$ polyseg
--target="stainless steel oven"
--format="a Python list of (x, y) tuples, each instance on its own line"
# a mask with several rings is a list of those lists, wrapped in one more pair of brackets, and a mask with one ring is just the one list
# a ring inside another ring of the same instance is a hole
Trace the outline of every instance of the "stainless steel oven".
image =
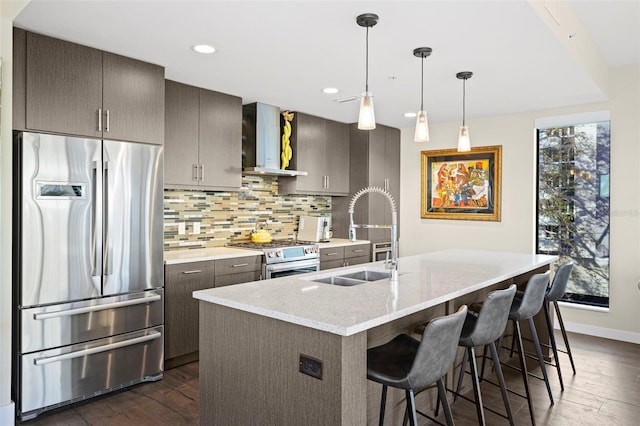
[(319, 248), (317, 244), (313, 242), (294, 240), (275, 240), (268, 243), (234, 243), (233, 246), (238, 248), (259, 249), (263, 250), (264, 255), (263, 260), (263, 275), (264, 279), (268, 279), (319, 271), (320, 267), (319, 252)]
[(303, 260), (290, 262), (271, 264), (264, 264), (263, 276), (267, 279), (276, 278), (318, 271), (320, 264), (319, 259), (312, 259), (310, 260)]
[(381, 242), (379, 243), (372, 243), (372, 261), (376, 262), (377, 261), (383, 261), (391, 258), (391, 250), (392, 242)]

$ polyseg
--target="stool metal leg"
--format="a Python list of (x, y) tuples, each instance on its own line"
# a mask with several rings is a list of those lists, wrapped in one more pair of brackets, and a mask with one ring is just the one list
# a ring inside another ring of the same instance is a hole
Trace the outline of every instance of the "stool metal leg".
[(528, 404), (532, 425), (535, 425), (535, 419), (531, 397), (529, 388), (528, 375), (526, 366), (526, 362), (524, 350), (519, 322), (516, 320), (513, 321), (514, 325), (515, 337), (517, 341), (519, 351), (519, 355), (522, 378), (524, 383), (525, 393)]
[(540, 344), (534, 322), (533, 317), (529, 317), (528, 321), (531, 333), (538, 358), (540, 367), (542, 371), (543, 376), (546, 386), (551, 404), (552, 406), (554, 403), (554, 401), (548, 377), (544, 360), (542, 354)]
[[(461, 365), (460, 369), (460, 373), (457, 384), (456, 391), (454, 397), (454, 402), (457, 401), (462, 385), (467, 362), (468, 358), (469, 355), (467, 350), (465, 350), (463, 354), (462, 364)], [(436, 415), (437, 417), (438, 413), (436, 410)], [(436, 408), (440, 407), (438, 405)]]
[(502, 371), (499, 358), (498, 353), (493, 342), (488, 345), (490, 348), (492, 357), (495, 371), (499, 381), (502, 396), (510, 426), (514, 426), (514, 422), (510, 404), (508, 396), (507, 390)]
[(413, 390), (410, 389), (405, 391), (406, 392), (407, 406), (407, 410), (411, 412), (409, 414), (410, 416), (410, 422), (411, 426), (417, 426), (417, 416), (415, 403), (415, 399)]
[(387, 387), (386, 385), (382, 385), (382, 389), (381, 402), (379, 416), (379, 426), (383, 426), (384, 423), (385, 411), (387, 392)]
[(475, 352), (473, 347), (470, 347), (466, 349), (469, 354), (470, 362), (470, 366), (473, 383), (474, 396), (476, 403), (476, 408), (478, 420), (479, 424), (484, 426), (486, 424), (483, 407), (482, 399), (480, 391), (479, 384), (477, 365), (475, 357)]
[(551, 346), (553, 353), (555, 364), (557, 371), (562, 391), (564, 391), (564, 387), (561, 369), (559, 360), (558, 355), (557, 346), (554, 334), (553, 326), (551, 322), (549, 313), (548, 308), (548, 304), (545, 302), (543, 305), (544, 312), (548, 330)]
[(565, 344), (572, 368), (574, 376), (576, 373), (576, 371), (572, 355), (567, 336), (566, 331), (562, 317), (559, 307), (558, 303), (559, 302), (555, 301), (553, 302), (558, 319), (563, 338)]
[(446, 397), (446, 390), (442, 379), (437, 380), (438, 393), (443, 407), (444, 415), (445, 413), (446, 424), (449, 426), (454, 426), (454, 423), (450, 407)]

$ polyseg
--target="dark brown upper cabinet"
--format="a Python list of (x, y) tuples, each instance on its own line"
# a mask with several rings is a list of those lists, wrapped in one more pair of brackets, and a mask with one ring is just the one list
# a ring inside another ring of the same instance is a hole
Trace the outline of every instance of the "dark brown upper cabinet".
[(349, 128), (346, 124), (298, 112), (294, 116), (292, 127), (291, 145), (293, 150), (293, 157), (291, 161), (292, 169), (308, 172), (308, 176), (279, 177), (279, 194), (288, 194), (349, 195)]
[(165, 187), (176, 189), (237, 190), (241, 187), (242, 177), (242, 103), (241, 98), (172, 81), (166, 79), (165, 148)]
[(14, 32), (14, 69), (17, 84), (14, 93), (14, 129), (26, 130), (147, 143), (164, 144), (164, 68), (159, 66), (73, 43), (17, 29)]

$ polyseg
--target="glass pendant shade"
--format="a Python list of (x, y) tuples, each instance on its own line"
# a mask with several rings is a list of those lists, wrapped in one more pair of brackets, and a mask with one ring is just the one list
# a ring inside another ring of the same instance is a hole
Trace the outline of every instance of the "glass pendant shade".
[(415, 142), (429, 142), (429, 135), (427, 115), (425, 111), (419, 111), (417, 115), (416, 125), (414, 139)]
[(363, 130), (372, 130), (376, 128), (374, 108), (373, 100), (373, 96), (371, 92), (364, 92), (362, 93), (358, 124), (358, 129)]
[(457, 151), (460, 152), (467, 152), (471, 151), (470, 141), (469, 134), (468, 126), (464, 125), (460, 127), (460, 130)]

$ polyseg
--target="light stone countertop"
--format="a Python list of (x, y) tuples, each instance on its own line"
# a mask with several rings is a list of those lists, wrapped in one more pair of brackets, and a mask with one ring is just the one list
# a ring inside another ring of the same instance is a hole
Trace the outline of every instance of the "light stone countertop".
[(230, 247), (212, 247), (212, 248), (177, 250), (168, 251), (164, 252), (164, 261), (166, 265), (203, 261), (215, 260), (240, 257), (255, 256), (262, 256), (264, 251), (258, 250), (241, 249)]
[(352, 243), (349, 239), (337, 238), (333, 238), (328, 242), (321, 242), (317, 243), (320, 249), (327, 248), (341, 247), (345, 246), (361, 244), (370, 244), (370, 240), (357, 240)]
[(557, 261), (557, 256), (471, 250), (448, 250), (399, 258), (399, 278), (397, 283), (382, 280), (349, 287), (314, 282), (312, 279), (358, 271), (368, 268), (382, 269), (383, 262), (378, 262), (311, 273), (198, 291), (192, 293), (196, 299), (344, 336), (349, 336), (445, 302)]
[[(210, 248), (196, 249), (172, 250), (164, 252), (164, 264), (175, 264), (223, 259), (238, 257), (254, 256), (259, 255), (263, 255), (263, 250), (257, 250), (243, 249), (232, 247), (223, 246)], [(336, 238), (327, 243), (318, 243), (319, 248), (330, 248), (343, 246), (347, 246), (353, 244), (368, 244), (369, 240), (358, 240), (352, 243), (347, 239), (340, 239)]]

